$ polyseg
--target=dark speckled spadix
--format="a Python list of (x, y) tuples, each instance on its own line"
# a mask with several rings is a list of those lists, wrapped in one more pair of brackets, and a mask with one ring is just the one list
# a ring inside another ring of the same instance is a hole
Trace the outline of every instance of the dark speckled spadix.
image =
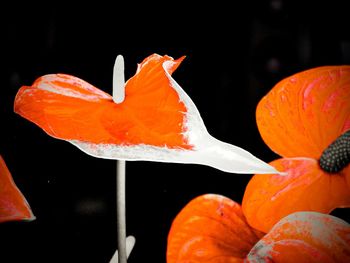
[(321, 169), (329, 173), (338, 173), (347, 166), (350, 162), (350, 129), (340, 136), (332, 143), (326, 149), (322, 154), (319, 162)]

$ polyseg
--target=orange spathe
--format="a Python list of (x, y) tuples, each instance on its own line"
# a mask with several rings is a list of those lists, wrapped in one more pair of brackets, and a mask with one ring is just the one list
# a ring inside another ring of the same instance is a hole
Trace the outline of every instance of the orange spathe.
[(321, 213), (315, 212), (297, 212), (289, 215), (280, 220), (251, 250), (247, 258), (247, 262), (252, 263), (266, 262), (283, 263), (292, 263), (296, 262), (307, 263), (316, 263), (320, 262), (325, 263), (341, 263), (350, 262), (350, 225), (346, 222), (336, 217)]
[(339, 172), (330, 174), (323, 171), (318, 164), (319, 159), (323, 151), (336, 139), (350, 128), (350, 66), (325, 66), (314, 68), (300, 72), (284, 79), (275, 85), (260, 101), (256, 110), (256, 121), (262, 138), (269, 147), (283, 158), (269, 163), (281, 172), (285, 172), (286, 176), (263, 175), (255, 174), (247, 185), (243, 199), (243, 210), (248, 221), (252, 226), (266, 233), (281, 218), (293, 212), (307, 210), (328, 213), (337, 208), (350, 207), (350, 169), (349, 165)]
[[(226, 172), (235, 173), (278, 173), (274, 168), (242, 148), (220, 141), (209, 134), (195, 104), (176, 81), (171, 76), (185, 56), (175, 60), (167, 55), (151, 54), (139, 64), (135, 75), (125, 83), (125, 99), (121, 102), (115, 103), (111, 96), (82, 80), (73, 76), (62, 74), (50, 74), (37, 79), (32, 86), (24, 86), (19, 90), (15, 99), (14, 108), (15, 112), (38, 125), (51, 136), (70, 142), (84, 152), (92, 156), (100, 158), (135, 161), (140, 160), (179, 163), (189, 163), (207, 165)], [(116, 64), (116, 70), (122, 69), (123, 65)]]
[(172, 62), (167, 70), (172, 73), (185, 57), (173, 61), (168, 55), (162, 57), (153, 55), (139, 65), (138, 74), (128, 80), (125, 87), (125, 101), (120, 104), (114, 103), (111, 96), (88, 83), (76, 77), (64, 74), (53, 74), (42, 76), (35, 81), (32, 86), (24, 86), (18, 91), (15, 101), (14, 110), (23, 117), (35, 123), (47, 132), (51, 136), (66, 140), (76, 140), (95, 143), (126, 145), (147, 144), (155, 146), (166, 146), (170, 148), (191, 148), (183, 134), (186, 130), (184, 126), (186, 108), (174, 89), (170, 88), (169, 80), (164, 73), (163, 64), (166, 60)]
[(285, 217), (276, 223), (266, 235), (252, 228), (247, 222), (239, 204), (228, 198), (217, 194), (205, 194), (195, 198), (182, 209), (173, 221), (168, 237), (167, 250), (167, 263), (200, 263), (204, 262), (217, 263), (229, 263), (244, 262), (248, 263), (272, 262), (276, 263), (303, 262), (330, 262), (337, 263), (350, 262), (350, 225), (341, 219), (329, 215), (316, 212), (296, 212)]
[(299, 211), (315, 211), (324, 213), (328, 213), (338, 207), (350, 207), (350, 192), (346, 180), (345, 174), (341, 173), (333, 176), (326, 173), (321, 170), (316, 160), (309, 158), (282, 158), (269, 163), (278, 170), (286, 173), (284, 176), (268, 174), (261, 174), (253, 176), (246, 188), (243, 199), (242, 208), (246, 218), (251, 226), (264, 232), (268, 232), (271, 227), (281, 218), (291, 213)]
[(293, 75), (284, 79), (275, 85), (259, 102), (256, 111), (256, 118), (257, 124), (260, 134), (267, 145), (275, 152), (281, 156), (286, 157), (306, 157), (318, 159), (329, 144), (330, 144), (341, 134), (350, 129), (350, 66), (345, 65), (343, 66), (326, 66), (309, 69)]
[(181, 262), (196, 263), (204, 262), (217, 263), (224, 263), (229, 262), (231, 263), (242, 262), (253, 246), (263, 234), (251, 228), (247, 223), (242, 213), (240, 205), (229, 199), (223, 196), (211, 194), (205, 194), (194, 199), (185, 206), (173, 221), (168, 237), (167, 256), (167, 263), (177, 263)]
[(0, 223), (11, 221), (28, 220), (34, 220), (35, 218), (28, 203), (25, 198), (16, 185), (6, 164), (2, 156), (0, 154)]

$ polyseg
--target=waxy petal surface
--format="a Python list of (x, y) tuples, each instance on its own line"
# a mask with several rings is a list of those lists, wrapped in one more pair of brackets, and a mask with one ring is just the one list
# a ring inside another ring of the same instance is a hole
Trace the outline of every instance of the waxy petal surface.
[(35, 218), (28, 203), (23, 195), (16, 185), (6, 164), (4, 160), (0, 154), (0, 223), (11, 221), (34, 220)]
[(283, 157), (308, 157), (318, 159), (329, 144), (330, 144), (339, 136), (350, 128), (350, 66), (322, 66), (301, 72), (284, 79), (275, 85), (267, 95), (262, 98), (257, 107), (256, 112), (256, 118), (259, 131), (266, 144), (275, 152)]
[(251, 226), (266, 233), (282, 218), (294, 212), (301, 211), (313, 211), (327, 213), (338, 207), (350, 207), (350, 192), (347, 183), (345, 174), (342, 172), (338, 174), (327, 174), (321, 170), (316, 160), (307, 158), (282, 158), (269, 163), (278, 170), (286, 173), (286, 175), (278, 175), (260, 174), (254, 175), (247, 185), (244, 195), (242, 205), (243, 211), (247, 220)]
[[(166, 58), (160, 59), (145, 64), (141, 64), (140, 68), (146, 67), (145, 71), (140, 69), (138, 74), (126, 83), (126, 98), (124, 103), (118, 104), (114, 103), (111, 96), (82, 80), (73, 76), (62, 74), (54, 74), (46, 75), (37, 79), (32, 86), (25, 86), (20, 89), (15, 99), (15, 112), (37, 124), (51, 136), (68, 140), (79, 140), (97, 144), (113, 144), (124, 145), (147, 144), (155, 146), (162, 146), (166, 145), (170, 148), (191, 148), (183, 134), (185, 131), (184, 120), (186, 109), (174, 89), (168, 88), (169, 82), (164, 74), (162, 75), (160, 69)], [(171, 61), (177, 65), (181, 60)], [(143, 72), (148, 72), (146, 77)]]
[(274, 168), (243, 149), (216, 139), (209, 134), (195, 105), (189, 97), (171, 76), (171, 75), (185, 57), (175, 60), (168, 56), (153, 54), (146, 58), (138, 67), (136, 74), (125, 83), (125, 98), (123, 102), (118, 104), (114, 103), (111, 96), (80, 79), (69, 75), (61, 74), (46, 75), (36, 80), (32, 86), (23, 86), (17, 94), (14, 107), (16, 113), (38, 125), (50, 135), (56, 138), (67, 140), (88, 154), (99, 158), (129, 160), (144, 160), (166, 162), (203, 164), (228, 172), (239, 173), (278, 173)]
[(263, 234), (251, 228), (247, 223), (241, 210), (241, 206), (228, 198), (219, 195), (211, 194), (205, 194), (194, 199), (185, 206), (173, 221), (168, 237), (167, 252), (167, 263), (189, 263), (212, 262), (210, 263), (242, 262), (250, 250)]
[(254, 263), (266, 262), (283, 263), (291, 263), (295, 262), (306, 263), (316, 263), (320, 262), (325, 263), (341, 263), (350, 262), (350, 225), (346, 222), (336, 217), (330, 215), (314, 212), (296, 212), (284, 218), (275, 225), (268, 234), (265, 235), (254, 247), (250, 252), (247, 258), (247, 262)]

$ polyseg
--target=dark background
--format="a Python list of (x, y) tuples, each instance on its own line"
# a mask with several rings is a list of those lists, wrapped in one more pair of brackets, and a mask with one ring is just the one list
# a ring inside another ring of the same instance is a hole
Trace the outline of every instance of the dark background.
[[(195, 5), (177, 3), (166, 7), (161, 4), (155, 6), (134, 4), (130, 7), (112, 6), (99, 2), (92, 4), (85, 3), (78, 7), (60, 2), (26, 6), (15, 3), (2, 10), (2, 79), (0, 100), (1, 134), (0, 150), (18, 186), (26, 197), (37, 219), (31, 222), (11, 222), (0, 225), (0, 262), (75, 262), (108, 263), (117, 246), (115, 195), (116, 161), (99, 159), (87, 155), (69, 143), (52, 138), (32, 123), (13, 113), (13, 104), (16, 93), (22, 85), (30, 85), (39, 76), (51, 73), (65, 73), (77, 76), (107, 92), (112, 93), (112, 71), (115, 58), (118, 54), (124, 55), (127, 80), (135, 73), (137, 64), (153, 53), (175, 57), (187, 56), (173, 76), (196, 104), (209, 132), (218, 139), (242, 147), (267, 162), (277, 157), (261, 140), (255, 122), (255, 108), (261, 97), (281, 79), (299, 71), (322, 65), (350, 64), (350, 33), (345, 5), (335, 1), (327, 5), (299, 4), (294, 1), (272, 0), (225, 4), (215, 3)], [(245, 186), (252, 175), (224, 173), (213, 168), (197, 165), (145, 162), (127, 162), (126, 188), (127, 234), (136, 236), (136, 244), (128, 262), (165, 262), (167, 235), (172, 221), (183, 206), (196, 196), (207, 193), (221, 194), (241, 203)], [(336, 209), (333, 214), (349, 221), (349, 210)]]

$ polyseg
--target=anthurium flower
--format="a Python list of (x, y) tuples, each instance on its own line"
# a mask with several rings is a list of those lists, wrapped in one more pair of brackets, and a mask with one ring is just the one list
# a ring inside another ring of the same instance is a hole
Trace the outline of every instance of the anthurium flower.
[(337, 262), (341, 263), (350, 261), (350, 225), (344, 221), (333, 216), (316, 212), (296, 212), (282, 219), (265, 235), (251, 227), (247, 222), (244, 216), (240, 205), (226, 197), (214, 194), (205, 194), (194, 199), (183, 208), (173, 221), (168, 237), (167, 250), (167, 263), (199, 263), (206, 262), (210, 263), (265, 262), (285, 263), (292, 262)]
[(178, 263), (183, 262), (190, 263), (209, 262), (214, 263), (225, 262), (242, 262), (254, 245), (264, 235), (260, 231), (256, 231), (247, 224), (239, 204), (224, 196), (213, 194), (205, 194), (194, 199), (185, 206), (176, 217), (173, 222), (168, 236), (167, 249), (167, 263)]
[(350, 206), (350, 142), (350, 66), (323, 66), (297, 73), (277, 83), (270, 92), (261, 99), (256, 110), (256, 118), (259, 131), (266, 144), (276, 153), (282, 157), (269, 163), (279, 171), (284, 172), (285, 176), (278, 176), (266, 174), (258, 174), (253, 176), (246, 188), (242, 205), (244, 213), (250, 225), (261, 231), (268, 232), (271, 227), (284, 216), (297, 211), (313, 211), (325, 213), (329, 213), (336, 208), (346, 207)]
[(315, 212), (295, 212), (283, 218), (254, 246), (248, 255), (247, 262), (256, 263), (262, 262), (291, 263), (297, 262), (304, 263), (316, 263), (337, 262), (341, 263), (349, 262), (350, 258), (350, 225), (346, 222), (336, 217), (326, 214)]
[(16, 185), (6, 164), (2, 156), (0, 154), (0, 223), (11, 221), (15, 221), (28, 220), (30, 221), (35, 219), (35, 218), (29, 205), (23, 194), (21, 192)]
[(139, 64), (135, 75), (125, 83), (125, 98), (122, 103), (115, 103), (110, 95), (98, 89), (85, 81), (73, 76), (64, 74), (51, 74), (40, 77), (30, 86), (23, 86), (18, 92), (15, 99), (14, 108), (15, 112), (38, 125), (47, 133), (56, 138), (65, 140), (70, 142), (88, 154), (100, 158), (126, 160), (143, 160), (182, 163), (194, 163), (208, 165), (227, 172), (244, 173), (278, 173), (275, 169), (241, 148), (220, 141), (209, 135), (201, 117), (195, 105), (189, 97), (171, 76), (182, 61), (184, 57), (175, 60), (167, 55), (163, 56), (152, 54)]

